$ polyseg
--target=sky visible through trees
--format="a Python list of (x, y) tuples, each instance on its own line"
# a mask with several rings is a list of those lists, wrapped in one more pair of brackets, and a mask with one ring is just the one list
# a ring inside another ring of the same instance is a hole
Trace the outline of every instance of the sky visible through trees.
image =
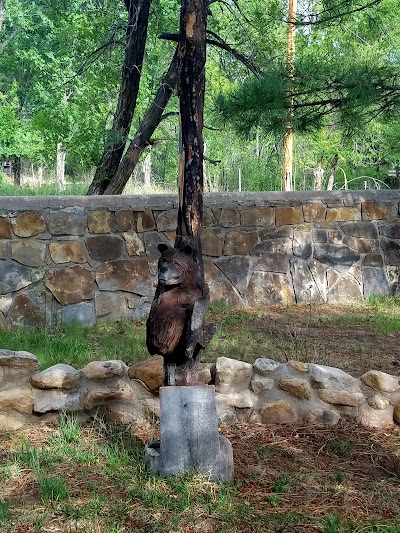
[[(293, 183), (295, 189), (398, 186), (400, 159), (399, 103), (400, 99), (400, 16), (397, 0), (349, 0), (299, 1), (296, 22), (296, 49), (293, 72), (289, 69), (287, 59), (288, 3), (281, 0), (226, 0), (210, 2), (208, 21), (204, 137), (206, 190), (281, 190), (284, 131), (290, 119), (294, 134)], [(170, 66), (178, 43), (180, 4), (171, 0), (128, 0), (124, 1), (76, 0), (56, 0), (24, 2), (20, 0), (0, 0), (0, 160), (14, 165), (21, 160), (23, 177), (34, 177), (33, 185), (55, 183), (55, 168), (58, 144), (65, 151), (67, 180), (77, 182), (83, 195), (103, 167), (107, 146), (119, 156), (109, 172), (107, 186), (100, 192), (121, 193), (132, 182), (176, 190), (179, 153), (179, 118), (174, 73)], [(116, 120), (126, 113), (127, 107), (120, 90), (123, 67), (134, 39), (141, 39), (144, 53), (133, 58), (125, 77), (138, 90), (129, 88), (132, 115), (122, 135)], [(138, 37), (135, 9), (148, 9), (147, 30)]]

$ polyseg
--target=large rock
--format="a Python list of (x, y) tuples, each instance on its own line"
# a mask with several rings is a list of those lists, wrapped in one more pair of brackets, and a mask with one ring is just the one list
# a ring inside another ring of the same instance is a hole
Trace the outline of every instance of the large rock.
[(130, 386), (122, 382), (114, 386), (101, 387), (90, 389), (87, 393), (84, 400), (84, 407), (86, 410), (90, 410), (100, 405), (106, 404), (111, 401), (128, 402), (134, 398), (135, 394), (131, 386)]
[(149, 275), (147, 263), (145, 258), (139, 257), (134, 259), (126, 260), (107, 261), (98, 268), (96, 275), (96, 280), (100, 290), (113, 291), (117, 290), (135, 293), (144, 296), (150, 293), (153, 285)]
[(90, 233), (99, 234), (103, 234), (112, 232), (115, 228), (115, 220), (114, 213), (104, 210), (100, 210), (98, 211), (89, 211), (87, 216), (88, 218), (88, 228)]
[(287, 273), (289, 269), (289, 261), (287, 255), (281, 252), (274, 253), (268, 253), (270, 254), (260, 256), (256, 261), (254, 266), (254, 270), (259, 271), (276, 272)]
[(38, 413), (46, 413), (52, 411), (60, 411), (75, 412), (83, 410), (83, 404), (80, 389), (71, 391), (51, 389), (53, 390), (45, 390), (37, 389), (35, 393), (34, 404), (34, 411)]
[(86, 240), (87, 249), (91, 258), (101, 262), (117, 259), (121, 257), (124, 247), (124, 242), (121, 237), (114, 235), (99, 235), (95, 236), (89, 237)]
[(299, 231), (295, 231), (293, 239), (293, 255), (297, 257), (306, 258), (311, 257), (312, 253), (312, 240), (310, 232)]
[(31, 373), (36, 371), (39, 367), (39, 363), (35, 355), (25, 351), (0, 350), (0, 368), (11, 368), (15, 369), (19, 372), (24, 373)]
[(346, 246), (323, 244), (317, 243), (314, 247), (314, 258), (321, 262), (335, 267), (340, 266), (350, 266), (359, 260), (360, 256), (355, 252)]
[(393, 415), (393, 419), (396, 424), (400, 425), (400, 401), (394, 405)]
[(17, 216), (11, 220), (12, 227), (15, 234), (19, 237), (29, 237), (41, 234), (45, 231), (45, 222), (42, 213), (36, 212), (26, 212)]
[(24, 387), (10, 389), (0, 392), (0, 411), (7, 409), (13, 409), (21, 413), (30, 414), (32, 413), (33, 405), (33, 398), (32, 389), (29, 385)]
[(379, 394), (375, 394), (374, 396), (368, 398), (367, 401), (368, 405), (374, 409), (379, 410), (384, 410), (388, 408), (390, 404), (388, 400), (384, 398), (380, 395)]
[(366, 201), (361, 204), (362, 208), (362, 216), (363, 220), (377, 220), (388, 219), (393, 218), (398, 216), (398, 211), (396, 206), (388, 202)]
[(116, 225), (116, 229), (121, 232), (123, 232), (130, 231), (132, 228), (134, 220), (134, 216), (132, 211), (130, 210), (126, 210), (122, 209), (115, 212)]
[(287, 225), (295, 225), (299, 224), (303, 222), (303, 212), (301, 206), (297, 206), (293, 207), (276, 207), (276, 227)]
[(8, 409), (0, 412), (0, 433), (5, 433), (14, 432), (20, 429), (29, 424), (33, 422), (33, 417), (31, 416), (12, 409)]
[(159, 232), (166, 231), (172, 231), (176, 230), (177, 223), (178, 209), (172, 209), (167, 211), (163, 211), (157, 214), (156, 219), (157, 228)]
[(306, 413), (304, 417), (304, 422), (315, 425), (336, 425), (340, 419), (340, 415), (335, 410), (326, 408), (314, 408)]
[(297, 398), (303, 400), (310, 400), (312, 395), (311, 390), (309, 383), (305, 380), (298, 378), (283, 378), (279, 380), (278, 385), (279, 388)]
[(128, 372), (129, 379), (137, 379), (143, 382), (150, 391), (157, 392), (161, 386), (163, 386), (164, 379), (163, 356), (153, 356), (145, 361), (136, 364), (129, 367)]
[(360, 221), (350, 222), (341, 225), (342, 231), (348, 236), (364, 239), (378, 239), (378, 232), (376, 227), (374, 223), (370, 222)]
[(92, 302), (80, 302), (75, 304), (69, 305), (60, 309), (57, 313), (57, 317), (60, 323), (64, 325), (73, 324), (78, 324), (82, 326), (90, 327), (94, 325), (96, 320), (96, 315), (94, 306)]
[(325, 221), (326, 211), (326, 206), (322, 202), (308, 203), (303, 206), (303, 214), (305, 222), (316, 222)]
[(26, 239), (28, 240), (14, 241), (12, 243), (12, 259), (24, 265), (33, 267), (43, 265), (45, 260), (46, 246), (46, 242), (39, 241), (32, 239)]
[(326, 272), (324, 266), (319, 263), (312, 260), (307, 261), (299, 258), (293, 258), (290, 262), (290, 270), (292, 277), (296, 303), (324, 302), (326, 299)]
[(380, 371), (372, 370), (365, 373), (361, 376), (361, 379), (366, 385), (382, 392), (394, 392), (400, 390), (400, 380), (399, 378)]
[(224, 244), (224, 255), (230, 256), (233, 255), (247, 255), (256, 243), (258, 239), (257, 233), (249, 231), (241, 231), (232, 231), (226, 234)]
[(216, 261), (215, 263), (236, 288), (243, 297), (246, 293), (252, 271), (251, 267), (252, 263), (250, 257), (236, 256), (232, 256), (230, 257), (224, 257)]
[(287, 275), (279, 274), (271, 272), (254, 272), (250, 280), (248, 288), (248, 305), (255, 307), (274, 305), (291, 305), (294, 301), (294, 297), (290, 281)]
[(148, 402), (154, 399), (153, 395), (144, 387), (139, 382), (132, 382), (130, 386), (133, 396), (129, 401), (113, 401), (106, 407), (106, 413), (109, 419), (124, 424), (141, 424), (153, 418), (152, 416), (149, 416), (149, 406)]
[(123, 362), (119, 360), (111, 360), (107, 361), (94, 361), (87, 364), (82, 370), (83, 374), (86, 379), (97, 380), (103, 380), (113, 378), (118, 378), (122, 377), (126, 375), (128, 370), (127, 365)]
[(60, 209), (56, 211), (50, 211), (48, 223), (50, 233), (54, 235), (84, 235), (85, 231), (85, 216), (84, 209), (80, 207), (69, 207), (64, 209)]
[(45, 285), (62, 305), (66, 305), (80, 302), (80, 301), (92, 298), (92, 293), (94, 285), (92, 272), (89, 268), (79, 265), (76, 265), (54, 270), (50, 270), (46, 273), (45, 280)]
[(327, 366), (314, 364), (309, 364), (309, 369), (311, 378), (311, 382), (314, 388), (319, 389), (348, 390), (351, 392), (357, 392), (359, 389), (358, 384), (358, 380), (349, 374), (337, 368)]
[(242, 390), (244, 391), (222, 394), (216, 392), (216, 396), (215, 396), (217, 403), (222, 403), (228, 406), (233, 407), (240, 409), (252, 408), (257, 400), (252, 393), (248, 390)]
[(259, 358), (254, 362), (253, 367), (255, 372), (262, 375), (267, 375), (267, 376), (281, 366), (281, 363), (278, 362), (274, 360), (267, 358)]
[(339, 207), (337, 208), (328, 208), (326, 215), (326, 223), (330, 223), (338, 221), (342, 221), (361, 220), (361, 213), (359, 209), (355, 207)]
[(263, 376), (255, 375), (251, 380), (250, 384), (250, 388), (255, 394), (260, 395), (265, 391), (268, 390), (272, 390), (275, 384), (274, 380)]
[(318, 389), (317, 392), (321, 400), (327, 403), (335, 405), (339, 405), (355, 407), (359, 405), (366, 400), (363, 394), (358, 392), (354, 393), (344, 390), (340, 390)]
[(144, 210), (146, 211), (138, 212), (137, 215), (137, 231), (141, 233), (151, 231), (156, 229), (156, 225), (152, 211), (148, 210)]
[(6, 294), (17, 291), (30, 285), (43, 278), (44, 273), (39, 269), (33, 269), (23, 265), (21, 265), (14, 261), (8, 261), (0, 260), (0, 294)]
[(45, 306), (43, 301), (34, 291), (30, 291), (27, 293), (20, 293), (14, 297), (13, 301), (8, 314), (11, 326), (39, 327), (38, 328), (45, 326)]
[(132, 231), (133, 232), (123, 232), (123, 236), (125, 240), (126, 248), (129, 256), (141, 256), (145, 254), (144, 246), (142, 241), (139, 237), (137, 233)]
[(367, 297), (375, 295), (385, 295), (390, 294), (389, 282), (382, 268), (372, 268), (363, 268), (363, 291), (364, 297)]
[(291, 403), (284, 400), (280, 400), (264, 405), (261, 409), (254, 409), (250, 417), (250, 422), (256, 422), (264, 424), (276, 424), (293, 423), (297, 421), (298, 419), (297, 415)]
[(87, 254), (86, 250), (84, 246), (80, 241), (76, 240), (72, 240), (68, 241), (58, 242), (53, 242), (49, 244), (49, 251), (53, 262), (58, 264), (71, 262), (74, 263), (83, 263), (87, 261)]
[(33, 375), (30, 380), (32, 385), (36, 388), (43, 389), (73, 389), (80, 383), (82, 372), (69, 365), (63, 364), (57, 364), (43, 371)]
[(230, 394), (244, 391), (248, 389), (252, 373), (252, 365), (248, 363), (223, 357), (218, 357), (216, 363), (216, 371), (215, 384), (216, 392), (223, 394)]
[(371, 407), (367, 404), (363, 404), (360, 408), (359, 414), (356, 421), (360, 423), (364, 426), (372, 428), (379, 428), (384, 429), (393, 427), (394, 425), (393, 407), (389, 405), (386, 409), (382, 410), (377, 410)]
[(11, 239), (12, 237), (11, 231), (10, 229), (10, 225), (9, 221), (7, 217), (0, 216), (0, 239)]
[(108, 292), (104, 291), (95, 293), (95, 302), (96, 316), (101, 319), (107, 321), (116, 321), (124, 318), (131, 319), (135, 319), (135, 311), (140, 300), (139, 296), (129, 293)]
[(275, 215), (273, 207), (248, 207), (247, 209), (240, 211), (241, 225), (246, 227), (253, 226), (259, 226), (264, 228), (268, 226), (273, 226), (275, 221)]

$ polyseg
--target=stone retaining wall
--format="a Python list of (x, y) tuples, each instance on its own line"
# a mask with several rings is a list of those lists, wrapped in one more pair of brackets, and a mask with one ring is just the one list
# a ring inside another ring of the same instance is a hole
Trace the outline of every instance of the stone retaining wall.
[[(389, 294), (397, 291), (399, 284), (400, 244), (399, 190), (385, 191), (352, 191), (281, 193), (233, 193), (205, 195), (203, 246), (206, 276), (213, 300), (223, 300), (231, 306), (277, 305), (297, 302), (320, 301), (336, 303), (374, 294)], [(0, 197), (0, 327), (26, 325), (38, 326), (74, 321), (89, 325), (98, 320), (134, 319), (146, 317), (154, 290), (159, 241), (173, 242), (177, 215), (177, 198), (173, 195), (149, 196), (41, 197)]]
[[(370, 371), (356, 378), (338, 369), (325, 366), (294, 361), (282, 364), (269, 359), (257, 359), (253, 365), (221, 356), (214, 364), (203, 364), (202, 378), (205, 383), (215, 385), (217, 409), (220, 422), (235, 423), (240, 420), (260, 424), (302, 423), (336, 425), (340, 419), (352, 420), (368, 427), (389, 428), (400, 424), (400, 378), (378, 371)], [(91, 362), (80, 371), (68, 365), (59, 364), (38, 373), (38, 361), (32, 353), (0, 350), (0, 431), (12, 431), (39, 420), (39, 416), (49, 412), (60, 411), (94, 414), (101, 412), (110, 419), (125, 424), (141, 424), (146, 421), (155, 421), (159, 416), (159, 405), (158, 390), (163, 380), (162, 357), (156, 357), (128, 368), (122, 361)]]

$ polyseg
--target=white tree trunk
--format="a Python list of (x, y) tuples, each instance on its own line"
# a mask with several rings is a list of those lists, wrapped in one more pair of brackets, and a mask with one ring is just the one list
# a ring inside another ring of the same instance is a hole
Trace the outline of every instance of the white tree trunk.
[(143, 176), (144, 188), (146, 189), (150, 189), (151, 187), (151, 172), (152, 166), (151, 157), (151, 153), (149, 150), (143, 162)]
[(61, 143), (57, 143), (57, 153), (56, 174), (56, 178), (57, 188), (59, 192), (65, 190), (65, 162), (66, 152)]
[(323, 180), (324, 172), (323, 168), (319, 165), (318, 167), (314, 168), (313, 174), (314, 172), (314, 190), (321, 190), (322, 188), (322, 184)]

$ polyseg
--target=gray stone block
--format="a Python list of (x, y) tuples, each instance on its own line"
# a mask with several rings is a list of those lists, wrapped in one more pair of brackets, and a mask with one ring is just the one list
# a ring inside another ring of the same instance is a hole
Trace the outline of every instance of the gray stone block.
[(363, 293), (364, 297), (368, 297), (368, 296), (388, 294), (390, 293), (389, 283), (385, 273), (383, 269), (379, 268), (368, 267), (363, 269)]

